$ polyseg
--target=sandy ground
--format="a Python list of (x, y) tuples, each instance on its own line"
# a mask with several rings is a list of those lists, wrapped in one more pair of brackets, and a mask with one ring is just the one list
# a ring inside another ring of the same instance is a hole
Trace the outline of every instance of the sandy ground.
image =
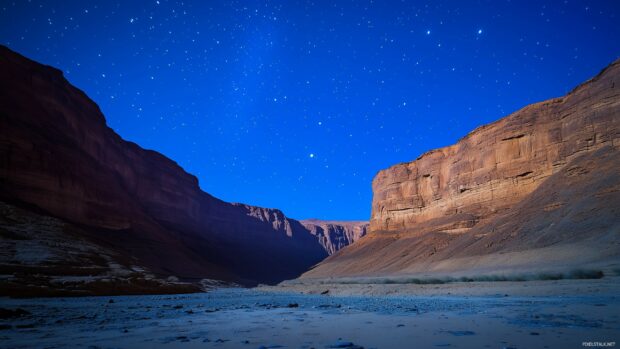
[(620, 277), (614, 276), (600, 279), (572, 280), (568, 279), (560, 280), (538, 280), (522, 282), (507, 281), (503, 282), (458, 282), (442, 284), (432, 284), (422, 285), (416, 284), (348, 283), (342, 283), (339, 279), (295, 280), (284, 282), (277, 286), (261, 286), (260, 290), (271, 292), (293, 292), (307, 294), (320, 294), (326, 291), (331, 295), (348, 296), (354, 295), (371, 296), (397, 295), (422, 296), (502, 296), (506, 295), (513, 296), (571, 296), (580, 295), (607, 296), (620, 295)]
[[(294, 288), (220, 289), (208, 293), (188, 295), (18, 299), (0, 298), (0, 307), (7, 309), (24, 309), (28, 314), (18, 317), (0, 319), (0, 348), (291, 348), (582, 348), (583, 342), (598, 342), (605, 344), (620, 341), (620, 293), (617, 288), (618, 280), (605, 278), (600, 280), (528, 282), (515, 287), (507, 283), (454, 284), (440, 285), (439, 289), (426, 287), (390, 293), (384, 292), (400, 285), (381, 285), (382, 291), (373, 291), (378, 295), (360, 295), (364, 285), (340, 285), (324, 295), (289, 292)], [(522, 288), (538, 290), (528, 295), (517, 293)], [(314, 292), (323, 288), (314, 288), (304, 292)]]

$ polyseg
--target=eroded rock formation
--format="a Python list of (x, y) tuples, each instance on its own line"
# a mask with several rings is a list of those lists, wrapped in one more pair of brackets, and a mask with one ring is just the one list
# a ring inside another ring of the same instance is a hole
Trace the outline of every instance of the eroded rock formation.
[[(81, 91), (70, 84), (57, 69), (34, 62), (0, 45), (0, 201), (54, 217), (72, 226), (79, 226), (80, 237), (115, 255), (130, 257), (131, 263), (149, 269), (156, 277), (174, 276), (186, 281), (196, 281), (205, 278), (252, 284), (259, 282), (270, 283), (295, 277), (328, 255), (313, 235), (298, 221), (288, 218), (279, 210), (224, 202), (200, 190), (197, 179), (167, 157), (124, 140), (106, 125), (105, 119), (97, 105)], [(16, 269), (9, 255), (0, 262), (4, 270)]]
[(365, 235), (366, 235), (369, 224), (367, 221), (328, 221), (313, 219), (301, 220), (301, 223), (309, 230), (312, 235), (316, 236), (319, 242), (327, 252), (330, 255), (358, 240)]
[(566, 96), (530, 105), (498, 121), (474, 130), (454, 145), (430, 151), (411, 162), (399, 164), (379, 172), (373, 180), (373, 200), (369, 235), (353, 246), (332, 256), (303, 276), (314, 277), (408, 273), (470, 271), (474, 269), (489, 270), (540, 268), (618, 260), (620, 253), (620, 164), (618, 149), (620, 145), (620, 61), (616, 61), (591, 80), (577, 87)]

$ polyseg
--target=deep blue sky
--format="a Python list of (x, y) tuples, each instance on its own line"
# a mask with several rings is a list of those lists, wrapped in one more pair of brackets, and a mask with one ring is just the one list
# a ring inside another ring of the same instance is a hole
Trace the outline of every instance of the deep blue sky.
[(500, 118), (528, 104), (564, 94), (620, 56), (620, 1), (487, 1), (483, 2), (309, 1), (227, 2), (204, 1), (2, 1), (0, 5), (0, 42), (33, 59), (62, 69), (69, 81), (86, 92), (102, 108), (110, 126), (124, 138), (167, 155), (199, 178), (203, 190), (225, 200), (279, 208), (293, 218), (367, 219), (371, 211), (371, 180), (378, 170), (413, 159), (430, 149), (451, 144), (477, 126)]

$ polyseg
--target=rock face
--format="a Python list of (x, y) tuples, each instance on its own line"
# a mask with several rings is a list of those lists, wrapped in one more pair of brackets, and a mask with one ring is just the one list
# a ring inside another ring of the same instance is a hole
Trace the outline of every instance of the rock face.
[(358, 240), (365, 235), (366, 235), (369, 224), (367, 221), (326, 221), (314, 219), (310, 219), (300, 221), (309, 231), (312, 235), (316, 236), (319, 242), (327, 252), (330, 255)]
[[(79, 226), (79, 237), (116, 255), (131, 257), (132, 263), (148, 269), (155, 276), (165, 278), (172, 275), (186, 281), (196, 281), (205, 278), (252, 284), (259, 282), (272, 283), (297, 276), (327, 256), (327, 252), (313, 235), (298, 221), (288, 218), (278, 210), (224, 202), (200, 190), (197, 178), (187, 173), (173, 161), (158, 153), (124, 140), (108, 127), (97, 105), (82, 92), (68, 83), (60, 70), (34, 62), (0, 45), (0, 200), (9, 205), (50, 216), (72, 226)], [(0, 261), (5, 270), (11, 270), (11, 256)]]
[(576, 88), (566, 96), (530, 105), (496, 122), (477, 128), (454, 145), (428, 152), (412, 162), (399, 164), (379, 172), (373, 180), (373, 200), (369, 235), (353, 246), (329, 258), (303, 277), (366, 275), (484, 270), (489, 271), (551, 267), (618, 261), (620, 254), (620, 137), (620, 61), (616, 61), (594, 78)]
[(146, 268), (138, 266), (131, 256), (122, 255), (109, 248), (85, 239), (83, 228), (49, 216), (0, 202), (0, 271), (2, 275), (2, 286), (0, 294), (16, 297), (41, 296), (67, 296), (100, 295), (197, 292), (206, 287), (195, 283), (183, 283), (173, 278), (169, 280), (157, 277)]

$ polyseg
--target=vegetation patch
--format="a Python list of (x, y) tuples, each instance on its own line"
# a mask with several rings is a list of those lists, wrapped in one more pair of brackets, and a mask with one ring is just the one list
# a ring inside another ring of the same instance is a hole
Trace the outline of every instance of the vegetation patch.
[(417, 278), (373, 278), (355, 279), (333, 280), (327, 280), (321, 283), (359, 284), (418, 284), (422, 285), (427, 284), (441, 284), (459, 282), (498, 282), (511, 281), (516, 282), (540, 280), (584, 279), (599, 279), (604, 277), (604, 273), (600, 270), (584, 269), (577, 269), (565, 272), (547, 272), (524, 274), (498, 275), (484, 275), (456, 277), (431, 277), (427, 278), (421, 277)]

